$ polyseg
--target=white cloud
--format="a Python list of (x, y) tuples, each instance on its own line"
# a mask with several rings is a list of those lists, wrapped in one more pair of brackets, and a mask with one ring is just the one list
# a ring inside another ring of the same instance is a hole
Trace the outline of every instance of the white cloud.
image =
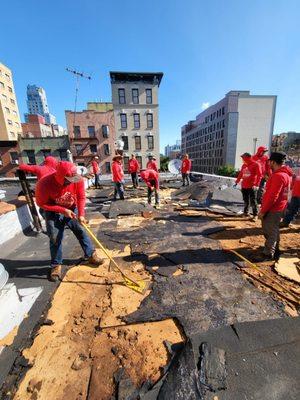
[(204, 102), (203, 104), (202, 102), (201, 108), (202, 110), (206, 110), (210, 105), (210, 102)]

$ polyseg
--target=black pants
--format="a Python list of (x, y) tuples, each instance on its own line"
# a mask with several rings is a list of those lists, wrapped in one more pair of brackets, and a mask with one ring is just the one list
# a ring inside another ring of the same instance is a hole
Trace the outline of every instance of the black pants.
[(259, 186), (259, 189), (258, 189), (256, 197), (258, 205), (259, 204), (261, 204), (263, 193), (264, 192), (264, 188), (266, 181), (264, 178), (262, 178)]
[(256, 216), (257, 216), (258, 212), (256, 198), (256, 194), (254, 189), (252, 188), (249, 189), (243, 189), (241, 190), (242, 192), (244, 204), (244, 214), (248, 214), (249, 212), (250, 203), (253, 211), (253, 215)]
[(137, 172), (133, 172), (132, 174), (131, 172), (131, 176), (133, 185), (135, 188), (138, 187), (138, 181)]
[(99, 174), (97, 172), (95, 175), (95, 188), (100, 188), (99, 178)]
[(188, 186), (190, 183), (189, 177), (189, 173), (182, 173), (183, 186), (185, 186), (185, 182), (186, 180)]

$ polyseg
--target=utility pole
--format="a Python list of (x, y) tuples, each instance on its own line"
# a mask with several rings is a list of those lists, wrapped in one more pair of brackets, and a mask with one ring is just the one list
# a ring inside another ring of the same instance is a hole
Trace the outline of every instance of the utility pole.
[(66, 71), (72, 73), (76, 78), (75, 97), (74, 111), (73, 120), (73, 133), (75, 138), (75, 125), (76, 119), (77, 103), (79, 87), (79, 78), (84, 78), (90, 80), (91, 80), (91, 76), (84, 75), (84, 74), (75, 70), (69, 69), (71, 68), (66, 68)]
[(253, 138), (254, 151), (253, 154), (257, 153), (256, 152), (256, 150), (258, 138)]

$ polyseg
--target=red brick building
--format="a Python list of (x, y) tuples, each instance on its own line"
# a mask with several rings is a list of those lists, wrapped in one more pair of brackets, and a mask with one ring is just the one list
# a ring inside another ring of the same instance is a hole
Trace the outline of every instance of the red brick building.
[[(108, 103), (93, 103), (95, 106), (93, 110), (90, 104), (89, 109), (78, 112), (75, 113), (69, 110), (65, 111), (67, 126), (71, 144), (71, 151), (73, 155), (74, 162), (81, 165), (89, 166), (94, 156), (97, 155), (100, 160), (101, 173), (110, 173), (112, 160), (114, 153), (115, 131), (113, 106), (107, 107)], [(101, 107), (102, 104), (106, 107)]]
[(22, 128), (23, 136), (26, 137), (45, 137), (54, 136), (52, 130), (51, 125), (46, 124), (45, 119), (44, 117), (38, 114), (29, 114), (28, 117), (28, 122), (24, 123), (22, 123)]
[(18, 167), (19, 163), (19, 148), (18, 143), (17, 141), (13, 141), (9, 140), (11, 141), (0, 141), (0, 177), (15, 177), (15, 173)]

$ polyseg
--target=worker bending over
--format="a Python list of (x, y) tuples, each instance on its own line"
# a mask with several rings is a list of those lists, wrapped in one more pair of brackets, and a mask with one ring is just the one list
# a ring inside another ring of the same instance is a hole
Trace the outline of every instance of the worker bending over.
[(129, 159), (129, 164), (128, 166), (129, 172), (131, 175), (133, 186), (135, 188), (139, 187), (138, 186), (138, 173), (140, 169), (140, 166), (135, 156), (135, 154), (132, 154), (130, 161)]
[(266, 184), (266, 189), (262, 199), (261, 209), (258, 216), (262, 221), (262, 228), (265, 239), (265, 246), (262, 254), (256, 257), (255, 261), (260, 262), (273, 260), (277, 260), (279, 256), (280, 226), (280, 222), (288, 200), (288, 193), (291, 182), (292, 172), (290, 168), (284, 165), (286, 154), (281, 152), (273, 152), (271, 155), (269, 160), (272, 173)]
[(258, 211), (256, 197), (256, 193), (261, 177), (261, 169), (258, 163), (253, 160), (250, 153), (245, 153), (241, 155), (242, 161), (243, 159), (243, 164), (236, 180), (236, 186), (241, 180), (241, 190), (243, 198), (244, 204), (244, 216), (250, 216), (249, 209), (250, 204), (251, 204), (253, 215), (253, 219), (255, 220), (257, 219)]
[(257, 191), (257, 200), (258, 204), (261, 204), (261, 201), (264, 190), (265, 184), (267, 180), (270, 176), (272, 172), (270, 167), (269, 158), (266, 153), (268, 152), (268, 149), (264, 146), (259, 146), (256, 153), (253, 157), (253, 160), (257, 162), (260, 166), (261, 173), (258, 190)]
[(153, 191), (155, 195), (155, 207), (159, 206), (160, 199), (159, 198), (159, 175), (157, 171), (151, 169), (147, 169), (142, 171), (140, 175), (141, 177), (145, 182), (148, 187), (148, 204), (151, 204), (151, 202)]
[(43, 177), (52, 173), (56, 171), (56, 166), (57, 168), (58, 163), (57, 159), (51, 156), (46, 156), (44, 162), (40, 165), (35, 165), (21, 164), (19, 167), (20, 170), (36, 175), (38, 180), (39, 180)]
[(154, 156), (150, 155), (149, 157), (148, 155), (148, 161), (146, 167), (147, 169), (151, 169), (157, 172), (158, 172), (158, 166), (157, 168), (156, 158)]
[(298, 171), (298, 175), (294, 174), (293, 176), (292, 183), (292, 196), (287, 208), (286, 213), (283, 220), (281, 224), (281, 227), (288, 227), (293, 220), (297, 214), (300, 208), (300, 175)]
[(122, 161), (123, 157), (121, 155), (117, 155), (113, 157), (112, 170), (112, 179), (114, 183), (115, 187), (114, 194), (114, 201), (118, 200), (117, 199), (117, 194), (121, 200), (124, 200), (124, 175)]
[(70, 228), (78, 240), (89, 263), (97, 265), (102, 264), (103, 260), (98, 257), (90, 239), (81, 223), (85, 223), (85, 191), (83, 178), (77, 174), (76, 166), (72, 162), (60, 161), (55, 172), (42, 178), (37, 184), (36, 191), (36, 199), (37, 203), (45, 212), (46, 227), (50, 242), (51, 266), (49, 279), (53, 281), (57, 280), (61, 278), (61, 266), (63, 261), (62, 246), (65, 225)]
[(191, 161), (189, 158), (188, 154), (185, 154), (183, 158), (183, 159), (181, 167), (182, 179), (183, 183), (182, 186), (185, 186), (185, 182), (186, 180), (188, 186), (190, 183), (189, 174), (190, 176), (192, 162)]

